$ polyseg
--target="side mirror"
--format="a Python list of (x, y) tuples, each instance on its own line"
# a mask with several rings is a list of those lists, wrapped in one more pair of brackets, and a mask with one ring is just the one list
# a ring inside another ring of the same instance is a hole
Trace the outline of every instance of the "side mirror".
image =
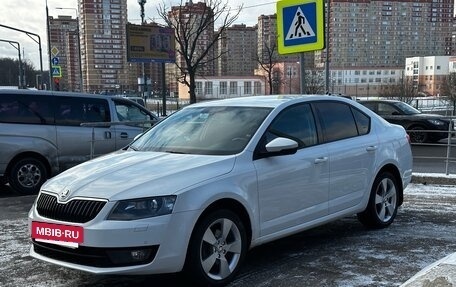
[(298, 145), (299, 144), (295, 141), (287, 138), (279, 137), (277, 138), (276, 138), (270, 142), (265, 146), (267, 151), (272, 153), (287, 154), (291, 154), (297, 151)]

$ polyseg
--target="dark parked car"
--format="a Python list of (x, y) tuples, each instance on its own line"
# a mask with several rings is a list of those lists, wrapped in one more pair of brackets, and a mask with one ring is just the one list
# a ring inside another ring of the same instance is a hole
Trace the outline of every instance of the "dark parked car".
[(454, 122), (450, 119), (443, 117), (445, 116), (434, 114), (426, 114), (403, 102), (395, 100), (360, 100), (359, 102), (379, 115), (389, 122), (392, 123), (401, 125), (406, 129), (410, 136), (411, 141), (416, 143), (435, 142), (448, 137), (449, 130), (454, 131)]

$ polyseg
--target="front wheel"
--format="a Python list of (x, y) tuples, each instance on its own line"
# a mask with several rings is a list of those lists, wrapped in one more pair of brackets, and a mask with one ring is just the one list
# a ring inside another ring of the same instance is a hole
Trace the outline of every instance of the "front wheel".
[(9, 182), (11, 187), (17, 192), (24, 195), (29, 195), (38, 193), (41, 186), (47, 179), (47, 171), (44, 164), (39, 160), (35, 158), (23, 158), (14, 163), (9, 174)]
[(394, 220), (396, 216), (398, 207), (398, 196), (399, 188), (396, 180), (390, 172), (382, 172), (375, 180), (371, 192), (369, 201), (366, 209), (357, 215), (360, 222), (366, 226), (372, 228), (383, 228), (389, 226)]
[(410, 129), (409, 134), (411, 142), (416, 143), (424, 143), (428, 141), (429, 140), (429, 136), (427, 132), (424, 132), (425, 128), (420, 126), (415, 126), (411, 128)]
[(185, 270), (192, 280), (201, 285), (208, 286), (223, 286), (230, 282), (239, 270), (241, 264), (245, 256), (247, 247), (247, 238), (244, 224), (236, 214), (229, 210), (219, 210), (211, 213), (204, 217), (195, 227), (188, 249)]

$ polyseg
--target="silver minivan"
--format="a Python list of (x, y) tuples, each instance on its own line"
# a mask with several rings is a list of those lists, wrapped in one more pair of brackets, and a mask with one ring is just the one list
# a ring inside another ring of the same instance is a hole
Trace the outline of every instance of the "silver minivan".
[(134, 137), (141, 133), (157, 121), (157, 117), (145, 108), (125, 98), (88, 94), (45, 91), (13, 90), (0, 90), (0, 184), (9, 183), (14, 190), (22, 194), (30, 194), (37, 193), (41, 185), (50, 177), (60, 172), (94, 157), (108, 153), (122, 148), (132, 141)]

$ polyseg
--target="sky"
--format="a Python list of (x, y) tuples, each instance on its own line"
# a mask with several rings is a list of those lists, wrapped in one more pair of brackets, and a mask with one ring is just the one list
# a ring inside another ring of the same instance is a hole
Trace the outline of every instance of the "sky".
[[(76, 17), (77, 0), (22, 0), (20, 1), (2, 1), (2, 6), (0, 10), (0, 24), (22, 30), (39, 35), (41, 43), (43, 66), (43, 70), (49, 70), (48, 57), (46, 22), (46, 2), (50, 16), (57, 18), (58, 15), (64, 15)], [(238, 9), (242, 4), (243, 8), (235, 24), (245, 24), (248, 26), (254, 26), (257, 22), (258, 16), (263, 15), (270, 15), (276, 13), (276, 1), (264, 0), (219, 0), (223, 3), (226, 3), (232, 9)], [(6, 28), (0, 26), (0, 39), (3, 40), (19, 42), (21, 49), (21, 58), (31, 61), (37, 71), (40, 69), (40, 63), (38, 38), (34, 36), (30, 37), (25, 33), (20, 32)], [(157, 11), (158, 7), (164, 3), (166, 7), (178, 5), (182, 2), (178, 0), (148, 0), (145, 5), (145, 21), (150, 22), (153, 20), (160, 23)], [(140, 13), (140, 7), (137, 0), (127, 0), (128, 10), (128, 21), (135, 24), (140, 24), (141, 20)], [(18, 59), (18, 51), (11, 44), (4, 42), (0, 42), (0, 58), (9, 58)], [(68, 8), (73, 9), (58, 10), (57, 7)], [(201, 1), (193, 0), (194, 4)]]

